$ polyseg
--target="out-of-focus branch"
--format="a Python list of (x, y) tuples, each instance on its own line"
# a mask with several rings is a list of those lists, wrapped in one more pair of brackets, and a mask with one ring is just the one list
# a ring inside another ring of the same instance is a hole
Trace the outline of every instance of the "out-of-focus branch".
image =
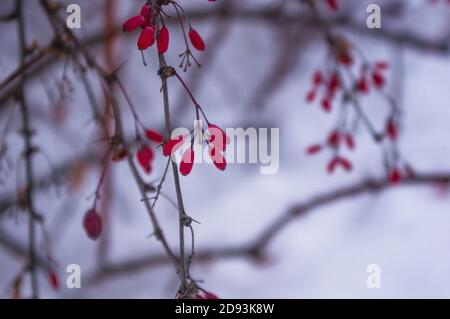
[[(35, 209), (33, 200), (34, 192), (34, 177), (33, 156), (36, 150), (32, 143), (32, 137), (35, 132), (31, 129), (29, 109), (26, 98), (25, 88), (26, 80), (26, 73), (23, 72), (20, 79), (20, 93), (19, 98), (23, 127), (22, 131), (24, 143), (24, 150), (26, 185), (24, 192), (24, 196), (23, 203), (29, 214), (28, 231), (28, 262), (27, 266), (31, 276), (31, 290), (33, 299), (37, 299), (39, 295), (37, 272), (36, 253), (36, 236), (35, 219), (37, 215)], [(26, 44), (25, 17), (23, 4), (23, 0), (17, 0), (16, 5), (16, 11), (18, 15), (19, 43), (20, 60), (22, 65), (25, 65), (26, 57), (28, 52)]]
[[(194, 9), (186, 12), (192, 21), (205, 21), (213, 19), (217, 19), (242, 21), (249, 23), (254, 20), (279, 25), (282, 21), (283, 25), (298, 24), (300, 28), (315, 28), (320, 27), (315, 19), (309, 15), (298, 13), (291, 13), (275, 8), (254, 9), (240, 8), (237, 6), (221, 6), (211, 9)], [(358, 34), (402, 45), (417, 50), (442, 54), (448, 54), (450, 51), (450, 40), (446, 34), (442, 39), (432, 40), (422, 37), (409, 30), (405, 31), (391, 30), (387, 28), (377, 29), (369, 29), (363, 24), (355, 20), (348, 16), (341, 16), (327, 20), (331, 27), (341, 27)], [(102, 30), (79, 43), (81, 47), (91, 46), (103, 43), (110, 36), (119, 34), (121, 31), (121, 26), (116, 26), (107, 34)], [(30, 79), (57, 61), (54, 55), (46, 59), (40, 59), (41, 63), (33, 63), (33, 65), (39, 64), (29, 75)], [(8, 98), (12, 97), (17, 92), (18, 84), (16, 83), (10, 89), (0, 96), (0, 108)], [(13, 77), (18, 71), (17, 69), (5, 78)], [(176, 20), (170, 20), (166, 23), (176, 23)], [(12, 85), (15, 81), (10, 81)]]
[(17, 79), (22, 76), (23, 73), (27, 73), (31, 67), (32, 67), (39, 62), (45, 57), (47, 52), (54, 46), (52, 45), (45, 49), (41, 50), (36, 54), (24, 63), (18, 66), (18, 68), (8, 75), (5, 79), (0, 82), (0, 91), (2, 90)]
[[(115, 126), (115, 133), (110, 142), (112, 148), (123, 146), (127, 148), (125, 135), (119, 106), (114, 94), (113, 85), (119, 83), (117, 76), (116, 71), (110, 73), (101, 67), (83, 44), (66, 25), (64, 20), (59, 16), (57, 8), (53, 7), (50, 1), (46, 0), (41, 0), (40, 2), (43, 9), (47, 15), (55, 31), (57, 37), (60, 30), (71, 42), (74, 47), (73, 50), (79, 52), (86, 62), (88, 67), (92, 69), (103, 83), (107, 92), (113, 111)], [(145, 207), (152, 224), (155, 238), (160, 242), (168, 260), (172, 263), (176, 271), (180, 273), (179, 263), (172, 251), (163, 233), (156, 215), (151, 205), (149, 200), (144, 200)], [(149, 190), (149, 186), (140, 175), (135, 163), (131, 152), (127, 152), (127, 160), (132, 174), (140, 192), (141, 196), (145, 199)], [(98, 123), (104, 127), (105, 123), (101, 118)], [(104, 131), (108, 132), (106, 126)]]
[[(345, 187), (314, 196), (293, 206), (273, 221), (256, 236), (253, 240), (241, 245), (234, 245), (227, 247), (217, 247), (200, 249), (196, 254), (196, 261), (208, 261), (244, 257), (257, 259), (264, 256), (265, 250), (272, 240), (291, 222), (297, 219), (302, 218), (325, 206), (333, 204), (340, 201), (352, 199), (358, 196), (379, 193), (387, 190), (398, 189), (385, 179), (368, 179), (350, 186)], [(87, 283), (91, 284), (117, 276), (125, 275), (152, 267), (164, 266), (167, 262), (167, 258), (161, 254), (149, 256), (143, 256), (121, 262), (114, 263), (93, 273), (88, 276)], [(407, 178), (397, 187), (416, 186), (425, 186), (437, 183), (450, 183), (450, 173), (432, 173), (428, 174), (419, 174), (414, 177)]]
[[(34, 192), (36, 195), (38, 191), (44, 191), (48, 189), (53, 186), (57, 186), (59, 185), (69, 178), (73, 170), (72, 168), (79, 163), (86, 163), (89, 165), (97, 165), (100, 158), (98, 155), (91, 151), (89, 151), (82, 154), (76, 158), (67, 161), (56, 167), (47, 175), (40, 177), (34, 178)], [(23, 206), (21, 203), (17, 202), (15, 193), (11, 193), (9, 194), (0, 194), (0, 217), (12, 207), (16, 205)]]

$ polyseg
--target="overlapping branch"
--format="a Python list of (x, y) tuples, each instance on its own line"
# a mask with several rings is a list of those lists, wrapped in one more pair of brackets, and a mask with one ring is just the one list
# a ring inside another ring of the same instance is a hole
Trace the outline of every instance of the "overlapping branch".
[[(301, 219), (311, 215), (318, 210), (322, 208), (341, 201), (353, 199), (359, 196), (372, 195), (391, 190), (395, 190), (399, 187), (407, 187), (430, 186), (436, 184), (450, 184), (450, 173), (446, 172), (438, 173), (419, 174), (414, 177), (406, 178), (401, 185), (397, 187), (393, 187), (389, 181), (385, 179), (374, 179), (370, 178), (346, 187), (340, 188), (320, 194), (294, 205), (276, 218), (260, 231), (256, 235), (253, 239), (248, 242), (235, 245), (214, 247), (199, 249), (196, 255), (196, 261), (218, 261), (226, 259), (245, 257), (256, 260), (264, 256), (267, 248), (275, 237), (279, 235), (292, 221)], [(111, 264), (91, 274), (87, 279), (87, 283), (94, 283), (100, 280), (106, 280), (117, 276), (126, 275), (153, 267), (164, 266), (167, 262), (166, 256), (159, 254), (136, 257), (133, 259)]]

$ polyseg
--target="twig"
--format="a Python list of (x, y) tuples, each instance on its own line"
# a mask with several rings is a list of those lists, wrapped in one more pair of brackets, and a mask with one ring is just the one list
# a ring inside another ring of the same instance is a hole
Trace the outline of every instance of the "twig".
[[(26, 186), (24, 198), (24, 203), (29, 212), (28, 232), (29, 260), (28, 267), (31, 277), (31, 284), (32, 298), (36, 300), (39, 296), (39, 292), (37, 276), (35, 239), (36, 233), (34, 219), (36, 215), (33, 200), (34, 187), (33, 166), (32, 159), (33, 155), (36, 150), (32, 144), (32, 136), (34, 133), (30, 127), (29, 111), (25, 94), (26, 73), (23, 72), (20, 81), (20, 108), (23, 125), (23, 135), (25, 147), (24, 152), (27, 184)], [(21, 64), (24, 65), (26, 60), (27, 52), (25, 33), (25, 23), (23, 3), (22, 0), (17, 0), (16, 5), (16, 9), (18, 16), (19, 42), (19, 50), (21, 57)]]
[[(172, 160), (172, 167), (176, 192), (179, 215), (179, 248), (181, 279), (181, 288), (182, 290), (186, 289), (187, 285), (186, 267), (185, 254), (185, 247), (184, 232), (186, 216), (182, 195), (179, 177), (177, 164)], [(162, 83), (162, 88), (164, 108), (165, 122), (167, 138), (170, 138), (171, 130), (171, 123), (169, 101), (168, 89), (167, 82), (167, 77), (165, 74), (164, 69), (168, 67), (165, 60), (163, 55), (159, 54), (159, 62), (160, 72)]]
[[(369, 194), (380, 193), (386, 191), (408, 186), (424, 186), (436, 183), (450, 183), (450, 173), (446, 173), (441, 173), (419, 174), (414, 177), (405, 179), (402, 184), (396, 187), (392, 187), (389, 181), (385, 179), (368, 179), (349, 186), (337, 189), (314, 196), (307, 200), (299, 203), (293, 206), (260, 231), (251, 241), (238, 245), (219, 247), (204, 248), (195, 253), (196, 261), (208, 261), (242, 257), (259, 258), (263, 255), (265, 250), (270, 242), (294, 220), (305, 217), (319, 209), (337, 202)], [(143, 256), (128, 260), (108, 265), (107, 268), (100, 269), (88, 276), (93, 283), (116, 276), (126, 275), (135, 272), (152, 267), (164, 266), (167, 262), (164, 255), (153, 255), (151, 256)]]
[[(177, 272), (181, 273), (180, 266), (177, 259), (170, 248), (161, 228), (155, 213), (151, 205), (150, 200), (147, 199), (143, 201), (148, 214), (152, 223), (153, 227), (153, 234), (156, 238), (162, 245), (166, 255), (169, 259), (173, 265)], [(133, 160), (133, 156), (129, 154), (127, 158), (128, 164), (135, 180), (139, 190), (142, 198), (146, 198), (148, 189), (147, 185), (140, 175), (138, 170)], [(116, 135), (117, 143), (123, 144), (123, 129), (120, 112), (118, 107), (117, 102), (113, 96), (111, 96), (111, 102), (113, 109), (116, 128)]]

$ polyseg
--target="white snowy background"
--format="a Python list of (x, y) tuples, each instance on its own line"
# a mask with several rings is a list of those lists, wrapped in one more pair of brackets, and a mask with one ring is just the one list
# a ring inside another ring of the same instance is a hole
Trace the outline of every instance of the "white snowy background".
[[(293, 205), (311, 197), (367, 178), (384, 176), (381, 151), (362, 130), (357, 138), (357, 150), (350, 157), (356, 166), (351, 174), (340, 173), (330, 176), (325, 172), (328, 156), (307, 157), (304, 152), (307, 146), (323, 139), (335, 122), (337, 112), (326, 116), (317, 105), (307, 105), (304, 97), (310, 86), (310, 75), (323, 64), (326, 54), (321, 33), (307, 31), (295, 41), (304, 41), (298, 53), (298, 61), (279, 87), (261, 101), (255, 97), (263, 79), (280, 56), (280, 29), (270, 23), (257, 20), (230, 19), (219, 23), (214, 19), (192, 21), (208, 43), (219, 27), (228, 29), (219, 50), (199, 71), (192, 69), (183, 78), (191, 79), (190, 73), (202, 74), (195, 95), (210, 119), (223, 127), (280, 127), (280, 169), (276, 175), (260, 175), (258, 165), (230, 165), (224, 174), (207, 165), (195, 165), (192, 175), (181, 179), (187, 212), (202, 225), (195, 225), (197, 249), (241, 245), (252, 240), (269, 224)], [(277, 235), (267, 248), (267, 261), (262, 264), (243, 257), (193, 264), (193, 276), (203, 281), (202, 286), (223, 298), (450, 298), (450, 200), (432, 187), (400, 187), (378, 194), (359, 196), (318, 209), (291, 223)], [(85, 198), (94, 192), (100, 167), (90, 168), (84, 183), (75, 192), (64, 186), (40, 193), (36, 200), (36, 207), (45, 217), (51, 251), (58, 264), (57, 271), (63, 287), (57, 293), (50, 288), (44, 271), (39, 276), (41, 295), (46, 298), (173, 298), (178, 287), (177, 276), (168, 264), (109, 277), (99, 282), (89, 282), (88, 278), (99, 266), (98, 245), (86, 237), (81, 225), (84, 214), (93, 202)], [(401, 131), (400, 150), (418, 172), (450, 172), (450, 55), (398, 45), (370, 36), (353, 33), (343, 28), (343, 32), (372, 60), (387, 60), (392, 62), (387, 90), (397, 98), (404, 112)], [(37, 129), (36, 143), (52, 164), (56, 166), (90, 149), (94, 151), (99, 148), (87, 98), (76, 75), (70, 75), (75, 89), (68, 102), (69, 113), (65, 124), (54, 128), (49, 119), (50, 109), (43, 82), (55, 91), (55, 83), (62, 74), (62, 63), (58, 62), (28, 84), (27, 96), (33, 111), (33, 126)], [(113, 196), (109, 211), (111, 219), (107, 260), (112, 263), (163, 253), (160, 244), (150, 236), (151, 225), (126, 162), (112, 166)], [(163, 117), (155, 49), (147, 52), (148, 68), (143, 67), (135, 42), (138, 34), (119, 35), (117, 50), (119, 63), (126, 61), (121, 76), (145, 124), (158, 129), (162, 127)], [(400, 20), (392, 21), (387, 14), (385, 28), (405, 30), (425, 39), (440, 39), (449, 34), (450, 8), (447, 4), (428, 5), (427, 1), (399, 1), (406, 7)], [(19, 112), (13, 109), (11, 119), (2, 107), (0, 120), (1, 128), (9, 121), (11, 125), (7, 139), (9, 157), (14, 165), (0, 189), (0, 200), (15, 192), (16, 186), (24, 182), (23, 163), (19, 159), (22, 148)], [(18, 57), (14, 23), (1, 23), (0, 79), (17, 68)], [(26, 261), (25, 256), (19, 257), (0, 246), (0, 298), (8, 298), (12, 280)], [(11, 212), (0, 217), (0, 233), (25, 247), (27, 242), (27, 218), (22, 212)], [(27, 4), (28, 40), (46, 44), (51, 33), (37, 2), (29, 0)], [(76, 33), (83, 38), (100, 31), (102, 26), (102, 1), (77, 0), (82, 8), (82, 29)], [(174, 108), (178, 110), (176, 126), (192, 127), (194, 115), (177, 81), (170, 81), (170, 90)], [(158, 202), (156, 211), (173, 248), (177, 247), (177, 211), (163, 198)], [(69, 264), (79, 264), (82, 270), (82, 289), (64, 289), (65, 268)], [(343, 11), (349, 10), (364, 29), (367, 1), (341, 1)], [(379, 126), (384, 118), (382, 100), (370, 96), (362, 103)], [(366, 267), (378, 263), (382, 272), (380, 289), (368, 289)], [(119, 1), (118, 23), (139, 10), (140, 1)], [(181, 38), (173, 23), (169, 62), (177, 65)], [(279, 1), (238, 1), (235, 7), (258, 10)], [(187, 10), (221, 5), (198, 0), (180, 2)], [(41, 154), (35, 161), (39, 177), (49, 173), (49, 165)], [(165, 162), (160, 154), (149, 182), (161, 176)], [(169, 177), (162, 191), (174, 199), (173, 182)], [(1, 16), (13, 7), (13, 1), (0, 1)], [(123, 102), (121, 107), (128, 120), (130, 133), (133, 125), (126, 106)], [(23, 289), (25, 297), (29, 288), (25, 279)], [(99, 47), (91, 49), (101, 59)], [(376, 1), (383, 6), (392, 1)]]

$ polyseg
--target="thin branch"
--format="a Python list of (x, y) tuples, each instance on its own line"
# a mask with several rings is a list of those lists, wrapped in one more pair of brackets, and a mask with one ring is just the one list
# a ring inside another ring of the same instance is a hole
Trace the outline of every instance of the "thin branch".
[[(153, 209), (149, 199), (146, 199), (147, 195), (148, 189), (147, 185), (140, 175), (138, 169), (134, 163), (132, 154), (129, 154), (127, 158), (128, 164), (140, 192), (141, 198), (144, 198), (146, 200), (143, 201), (148, 214), (153, 226), (153, 234), (156, 238), (162, 245), (165, 252), (166, 258), (168, 257), (170, 261), (173, 265), (177, 272), (181, 272), (180, 267), (178, 260), (175, 256), (170, 248), (168, 243), (164, 235), (155, 213)], [(111, 103), (113, 107), (114, 112), (114, 116), (116, 128), (116, 135), (117, 143), (123, 144), (124, 129), (123, 128), (119, 108), (115, 99), (114, 96), (111, 96)]]
[[(179, 215), (179, 250), (181, 273), (180, 272), (181, 280), (181, 288), (182, 290), (186, 289), (187, 285), (186, 263), (185, 256), (185, 247), (184, 232), (186, 217), (182, 195), (180, 181), (179, 177), (177, 164), (171, 160), (173, 173), (178, 207)], [(168, 89), (167, 82), (167, 77), (165, 74), (164, 69), (168, 67), (165, 60), (163, 55), (160, 53), (159, 58), (160, 73), (162, 82), (162, 88), (164, 108), (165, 122), (167, 138), (170, 139), (171, 129), (171, 123), (169, 101)]]
[[(35, 299), (39, 298), (39, 293), (36, 262), (36, 242), (35, 216), (37, 215), (35, 210), (33, 201), (34, 189), (34, 179), (32, 158), (36, 150), (32, 143), (32, 137), (34, 133), (30, 126), (29, 109), (27, 104), (25, 92), (26, 74), (27, 73), (23, 72), (20, 81), (20, 108), (23, 125), (23, 130), (22, 132), (25, 146), (24, 153), (26, 173), (26, 179), (27, 183), (24, 196), (24, 204), (29, 213), (28, 232), (28, 250), (29, 258), (28, 267), (31, 277), (31, 284), (32, 298)], [(26, 62), (27, 51), (25, 33), (25, 17), (24, 13), (23, 0), (17, 0), (16, 5), (16, 9), (18, 16), (19, 42), (19, 50), (21, 57), (21, 63), (23, 66)]]
[[(208, 261), (244, 257), (253, 258), (257, 259), (264, 255), (264, 251), (273, 239), (293, 221), (305, 217), (321, 208), (341, 201), (353, 199), (359, 196), (384, 192), (390, 190), (394, 190), (400, 187), (415, 186), (426, 186), (438, 183), (450, 184), (450, 173), (432, 173), (428, 174), (419, 174), (414, 177), (406, 178), (400, 186), (393, 187), (387, 179), (367, 179), (352, 185), (327, 192), (312, 197), (291, 207), (259, 232), (254, 238), (247, 243), (222, 247), (214, 247), (201, 249), (195, 253), (196, 261)], [(113, 277), (118, 276), (125, 275), (152, 267), (164, 266), (166, 263), (166, 259), (164, 255), (153, 255), (151, 256), (143, 256), (121, 262), (108, 265), (107, 268), (101, 269), (93, 273), (88, 276), (93, 283)]]

